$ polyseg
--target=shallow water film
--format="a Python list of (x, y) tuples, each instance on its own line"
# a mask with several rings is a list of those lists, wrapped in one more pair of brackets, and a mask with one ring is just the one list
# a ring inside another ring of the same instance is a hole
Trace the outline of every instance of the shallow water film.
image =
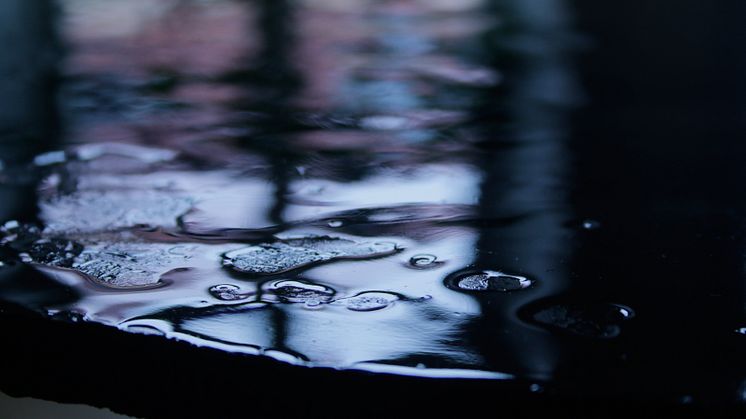
[[(191, 351), (268, 362), (265, 372), (319, 370), (333, 377), (363, 371), (364, 376), (486, 382), (500, 382), (520, 397), (567, 399), (587, 397), (652, 401), (673, 406), (736, 406), (746, 400), (744, 258), (744, 127), (746, 62), (713, 61), (707, 45), (718, 45), (717, 54), (730, 55), (730, 43), (694, 24), (690, 37), (669, 45), (672, 29), (659, 19), (661, 11), (555, 0), (487, 1), (300, 1), (178, 0), (12, 2), (0, 9), (13, 37), (37, 53), (0, 58), (0, 71), (16, 76), (0, 83), (0, 160), (0, 289), (5, 327), (22, 338), (28, 316), (41, 328), (65, 327), (83, 352), (97, 352), (98, 333), (159, 348), (181, 342), (189, 365)], [(680, 11), (671, 19), (684, 25), (703, 13), (744, 40), (746, 31), (716, 6), (698, 5), (701, 13)], [(145, 403), (129, 409), (116, 400), (64, 395), (59, 400), (79, 401), (141, 416), (160, 416)], [(136, 356), (119, 347), (112, 351), (113, 361)], [(13, 386), (17, 376), (1, 383), (10, 393), (27, 394)], [(679, 58), (689, 65), (668, 71)], [(20, 343), (9, 351), (28, 350)]]

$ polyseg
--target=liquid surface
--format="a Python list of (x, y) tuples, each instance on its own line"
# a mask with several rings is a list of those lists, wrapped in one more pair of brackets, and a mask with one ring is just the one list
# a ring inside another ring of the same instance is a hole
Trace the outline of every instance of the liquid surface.
[[(742, 219), (746, 212), (735, 197), (743, 187), (733, 180), (720, 187), (686, 174), (664, 181), (678, 167), (691, 167), (705, 179), (743, 179), (744, 169), (723, 152), (681, 144), (675, 155), (656, 125), (633, 99), (620, 92), (619, 105), (603, 102), (611, 88), (576, 58), (586, 45), (566, 2), (347, 2), (302, 1), (295, 5), (225, 0), (108, 2), (63, 0), (59, 35), (70, 48), (60, 68), (59, 102), (49, 119), (62, 127), (35, 144), (5, 151), (0, 181), (6, 201), (0, 233), (0, 297), (56, 320), (94, 323), (228, 351), (270, 357), (286, 363), (425, 377), (532, 380), (531, 393), (574, 380), (615, 393), (625, 386), (673, 397), (737, 400), (746, 372), (733, 354), (720, 364), (713, 348), (698, 349), (694, 343), (710, 340), (735, 355), (744, 345)], [(688, 377), (687, 369), (705, 362), (709, 372)]]

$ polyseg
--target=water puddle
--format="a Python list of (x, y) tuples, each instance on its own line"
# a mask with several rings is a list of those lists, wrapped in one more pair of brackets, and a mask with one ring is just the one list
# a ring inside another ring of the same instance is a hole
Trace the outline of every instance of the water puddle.
[[(4, 274), (0, 287), (3, 299), (34, 309), (55, 320), (108, 325), (124, 332), (154, 335), (227, 351), (266, 356), (286, 363), (428, 377), (549, 380), (559, 365), (554, 351), (560, 339), (593, 337), (614, 340), (632, 323), (632, 309), (619, 305), (555, 305), (520, 314), (535, 302), (568, 290), (573, 237), (607, 227), (594, 219), (572, 222), (567, 189), (559, 186), (570, 172), (565, 143), (556, 139), (538, 141), (542, 132), (559, 132), (571, 104), (536, 99), (536, 91), (552, 91), (568, 72), (559, 61), (546, 62), (527, 53), (521, 68), (515, 56), (489, 41), (503, 28), (503, 18), (479, 2), (389, 2), (361, 7), (335, 2), (302, 2), (282, 19), (256, 3), (233, 1), (136, 2), (132, 7), (63, 0), (62, 33), (71, 48), (62, 71), (60, 116), (65, 129), (58, 140), (13, 169), (34, 180), (19, 196), (33, 197), (29, 207), (3, 220), (0, 273), (22, 266), (44, 273), (49, 289), (62, 288), (69, 299), (62, 301), (31, 290), (21, 274)], [(532, 130), (521, 143), (505, 139), (497, 120)], [(540, 38), (553, 39), (561, 28), (547, 27)], [(505, 80), (519, 80), (514, 90), (502, 91)]]

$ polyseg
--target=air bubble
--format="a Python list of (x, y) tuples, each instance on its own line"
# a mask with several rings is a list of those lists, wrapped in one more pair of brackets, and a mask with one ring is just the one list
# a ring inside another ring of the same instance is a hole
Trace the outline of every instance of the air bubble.
[(270, 295), (263, 296), (265, 299), (276, 300), (282, 303), (302, 303), (312, 307), (316, 305), (327, 303), (331, 301), (336, 293), (334, 289), (323, 285), (297, 280), (279, 280), (263, 286), (263, 290)]
[(534, 281), (522, 276), (507, 274), (496, 271), (485, 270), (483, 271), (470, 271), (453, 275), (446, 279), (446, 284), (448, 287), (459, 291), (474, 292), (491, 291), (506, 292), (520, 290), (530, 287)]
[(345, 305), (348, 310), (363, 312), (380, 310), (385, 308), (401, 298), (397, 295), (392, 293), (370, 291), (361, 293), (355, 296), (338, 300), (338, 303)]
[(304, 305), (304, 308), (312, 310), (318, 309), (323, 307), (324, 303), (321, 301), (317, 299), (313, 299), (306, 301)]
[(210, 287), (209, 291), (212, 296), (220, 300), (227, 301), (234, 301), (247, 299), (250, 295), (247, 293), (240, 293), (240, 287), (230, 284), (221, 284)]
[(437, 256), (430, 254), (418, 254), (411, 257), (409, 261), (409, 267), (416, 269), (431, 269), (436, 267), (442, 264), (444, 262), (437, 261)]

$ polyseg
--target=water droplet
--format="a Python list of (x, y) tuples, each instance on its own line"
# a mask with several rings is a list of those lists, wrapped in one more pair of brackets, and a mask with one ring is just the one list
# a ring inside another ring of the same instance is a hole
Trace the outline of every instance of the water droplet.
[(297, 269), (318, 263), (331, 261), (337, 259), (362, 259), (383, 256), (395, 253), (397, 249), (396, 244), (387, 242), (376, 242), (372, 243), (358, 242), (346, 239), (327, 237), (312, 236), (308, 237), (293, 238), (273, 243), (255, 245), (225, 253), (223, 263), (237, 271), (257, 275), (273, 275)]
[(634, 318), (634, 311), (630, 308), (620, 304), (557, 304), (534, 309), (529, 319), (543, 326), (565, 331), (573, 334), (598, 338), (612, 338), (618, 336), (621, 332), (620, 322)]
[(742, 327), (735, 330), (735, 332), (739, 334), (746, 335), (746, 327)]
[(409, 261), (409, 267), (417, 269), (431, 269), (436, 267), (442, 264), (444, 262), (437, 261), (437, 256), (430, 254), (418, 254), (411, 257)]
[(343, 222), (340, 220), (331, 220), (329, 221), (328, 221), (327, 225), (332, 228), (338, 228), (342, 226), (343, 226)]
[(543, 387), (540, 384), (534, 383), (529, 386), (529, 390), (534, 393), (539, 393), (543, 391)]
[(594, 230), (600, 228), (601, 224), (600, 222), (595, 220), (590, 219), (586, 219), (581, 222), (581, 227), (586, 230)]
[(483, 271), (469, 271), (449, 276), (446, 281), (446, 285), (450, 288), (455, 290), (471, 292), (492, 291), (506, 292), (524, 289), (530, 287), (534, 281), (522, 276), (507, 274), (501, 272), (485, 270)]
[(283, 303), (303, 303), (312, 306), (330, 302), (337, 292), (332, 288), (322, 285), (299, 280), (280, 280), (264, 285), (263, 290), (270, 295), (264, 295), (263, 298), (273, 300), (275, 299)]
[(374, 311), (383, 309), (391, 305), (395, 301), (401, 299), (398, 295), (391, 293), (385, 292), (367, 291), (359, 294), (355, 296), (338, 300), (338, 303), (345, 305), (348, 310), (361, 312)]
[(230, 301), (243, 300), (248, 298), (250, 294), (240, 292), (240, 287), (230, 284), (219, 284), (221, 285), (216, 285), (209, 288), (209, 291), (212, 296), (220, 300), (226, 301)]

